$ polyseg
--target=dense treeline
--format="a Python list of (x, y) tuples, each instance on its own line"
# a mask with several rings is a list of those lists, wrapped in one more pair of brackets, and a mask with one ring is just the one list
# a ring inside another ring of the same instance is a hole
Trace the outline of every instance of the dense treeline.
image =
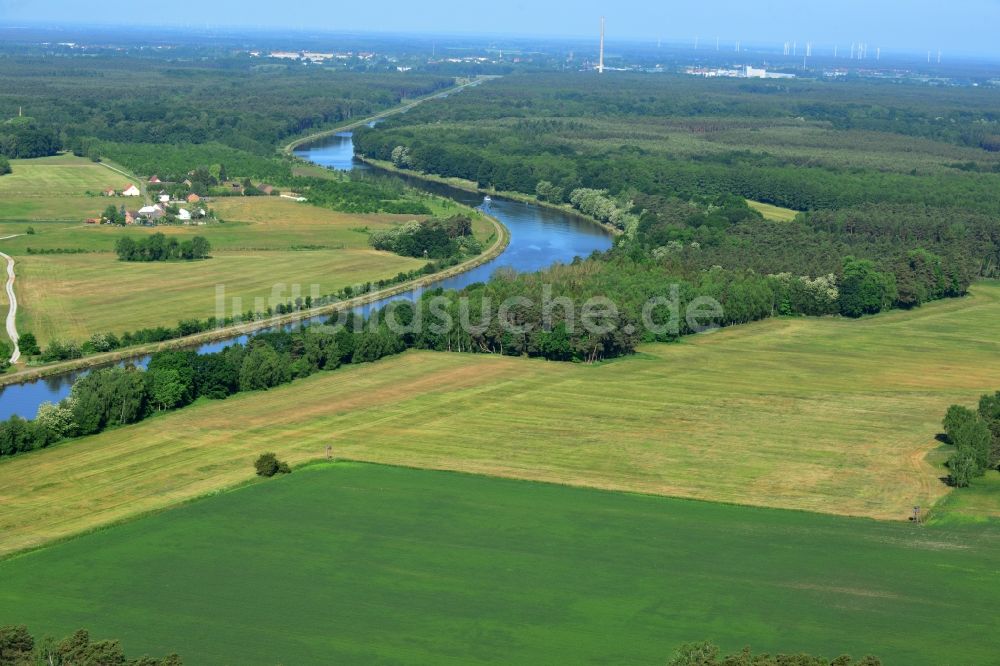
[(135, 659), (128, 659), (119, 641), (115, 640), (92, 641), (88, 631), (83, 629), (60, 641), (50, 638), (36, 640), (24, 625), (0, 626), (0, 666), (26, 666), (35, 664), (51, 666), (180, 666), (183, 662), (176, 653), (159, 659), (146, 656)]
[(482, 251), (481, 245), (473, 236), (471, 217), (464, 215), (457, 215), (444, 219), (433, 218), (421, 221), (412, 221), (388, 230), (372, 233), (368, 241), (375, 249), (393, 252), (403, 256), (441, 259), (463, 255), (476, 255)]
[(332, 370), (344, 363), (368, 362), (404, 350), (403, 342), (384, 327), (353, 325), (333, 331), (319, 326), (302, 328), (292, 332), (269, 332), (256, 335), (246, 345), (236, 344), (215, 353), (200, 355), (192, 351), (168, 351), (154, 354), (145, 371), (132, 366), (104, 368), (88, 373), (75, 382), (68, 397), (58, 404), (44, 403), (33, 421), (15, 416), (0, 424), (0, 456), (9, 456), (46, 447), (65, 438), (95, 434), (108, 428), (137, 422), (157, 412), (184, 406), (199, 398), (220, 399), (241, 391), (265, 390), (321, 370)]
[(970, 485), (973, 478), (982, 476), (987, 469), (996, 469), (1000, 463), (1000, 390), (993, 395), (985, 394), (980, 399), (977, 411), (960, 405), (954, 405), (949, 408), (943, 422), (943, 427), (948, 443), (956, 447), (947, 463), (949, 470), (949, 482), (956, 487), (966, 487)]
[(137, 240), (130, 236), (125, 236), (118, 239), (115, 244), (115, 250), (120, 261), (148, 262), (152, 261), (187, 260), (195, 260), (207, 258), (211, 249), (209, 241), (202, 236), (197, 236), (181, 241), (173, 237), (168, 238), (162, 233), (158, 232)]
[(832, 660), (803, 653), (770, 655), (766, 653), (753, 654), (750, 648), (746, 647), (738, 653), (723, 656), (717, 645), (707, 642), (685, 644), (680, 647), (669, 662), (667, 666), (880, 666), (881, 662), (878, 658), (870, 655), (856, 661), (847, 655), (842, 655)]
[[(963, 94), (960, 108), (953, 92), (927, 91), (922, 98), (875, 86), (792, 83), (737, 88), (731, 83), (630, 75), (598, 80), (586, 74), (511, 76), (444, 103), (433, 102), (405, 115), (356, 132), (356, 149), (366, 156), (395, 162), (397, 166), (472, 180), (485, 187), (534, 194), (540, 182), (550, 184), (564, 202), (578, 188), (608, 190), (613, 196), (630, 191), (684, 198), (730, 194), (800, 210), (843, 208), (878, 202), (951, 206), (999, 214), (1000, 200), (991, 194), (1000, 183), (995, 157), (981, 149), (983, 167), (961, 169), (940, 167), (919, 172), (906, 166), (906, 160), (881, 159), (878, 167), (866, 168), (858, 147), (858, 163), (805, 157), (822, 152), (818, 147), (803, 151), (789, 150), (803, 139), (793, 131), (760, 139), (752, 132), (743, 132), (741, 141), (731, 144), (734, 129), (784, 127), (794, 118), (816, 130), (868, 131), (867, 153), (907, 154), (896, 135), (919, 137), (924, 149), (928, 138), (970, 146), (995, 145), (998, 116), (984, 101)], [(718, 137), (692, 148), (688, 137)], [(874, 105), (868, 97), (881, 98), (889, 108)]]
[(976, 276), (994, 277), (1000, 273), (1000, 225), (988, 217), (959, 210), (929, 210), (925, 208), (873, 206), (832, 212), (823, 211), (801, 215), (788, 224), (765, 220), (738, 197), (722, 197), (696, 202), (667, 197), (637, 197), (642, 212), (633, 234), (624, 236), (614, 251), (639, 260), (646, 257), (669, 266), (683, 275), (717, 266), (735, 270), (749, 270), (761, 274), (791, 273), (797, 276), (835, 276), (840, 283), (848, 275), (848, 265), (857, 268), (867, 261), (883, 274), (893, 307), (916, 307), (928, 301), (963, 294)]
[[(135, 143), (120, 141), (78, 140), (68, 146), (79, 155), (96, 154), (122, 165), (136, 173), (150, 175), (156, 174), (164, 181), (181, 182), (192, 177), (190, 173), (198, 168), (214, 167), (215, 174), (219, 175), (219, 166), (224, 165), (224, 172), (231, 176), (273, 183), (285, 183), (291, 178), (291, 166), (287, 161), (276, 159), (271, 155), (262, 155), (234, 148), (214, 140), (201, 143), (155, 144), (145, 140)], [(202, 188), (199, 194), (208, 194), (208, 188)]]
[(538, 182), (547, 181), (567, 194), (579, 188), (608, 189), (613, 193), (631, 190), (690, 198), (701, 195), (736, 194), (746, 198), (798, 210), (851, 207), (866, 203), (881, 202), (893, 204), (918, 203), (930, 206), (959, 205), (967, 209), (1000, 214), (1000, 202), (990, 194), (1000, 185), (1000, 175), (962, 172), (919, 175), (802, 166), (759, 153), (744, 152), (700, 157), (695, 160), (684, 160), (629, 146), (590, 149), (574, 148), (571, 140), (565, 146), (551, 147), (528, 136), (498, 132), (494, 137), (466, 142), (454, 128), (438, 124), (395, 130), (391, 126), (360, 130), (354, 139), (358, 152), (374, 159), (391, 160), (393, 149), (407, 145), (410, 168), (434, 174), (471, 180), (485, 187), (534, 195)]
[(429, 215), (431, 211), (426, 204), (415, 195), (415, 191), (405, 187), (397, 181), (385, 178), (373, 177), (362, 174), (351, 174), (329, 178), (313, 178), (299, 177), (289, 181), (291, 187), (304, 194), (313, 205), (324, 206), (340, 211), (354, 213), (373, 213), (377, 212), (393, 214)]
[[(9, 158), (31, 158), (52, 155), (58, 151), (60, 146), (60, 139), (54, 129), (42, 127), (33, 118), (25, 117), (14, 117), (0, 124), (0, 157)], [(7, 173), (2, 169), (4, 164), (0, 163), (0, 174)]]

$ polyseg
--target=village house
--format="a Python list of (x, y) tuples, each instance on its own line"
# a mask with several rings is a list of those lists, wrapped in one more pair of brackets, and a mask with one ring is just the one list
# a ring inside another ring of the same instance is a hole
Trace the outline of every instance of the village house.
[(161, 193), (158, 197), (158, 201), (165, 204), (170, 202), (170, 195), (165, 193)]
[(177, 214), (177, 219), (185, 222), (190, 221), (192, 217), (190, 212), (186, 209), (180, 208)]
[(269, 196), (273, 194), (275, 189), (272, 185), (262, 183), (258, 187), (259, 191), (260, 191), (264, 194)]
[(154, 184), (158, 184), (162, 182), (158, 177), (157, 175), (153, 175), (149, 180), (149, 183)]
[(137, 215), (136, 211), (126, 211), (125, 216), (125, 225), (131, 225), (135, 224)]
[(154, 221), (163, 217), (165, 213), (162, 207), (158, 205), (148, 205), (139, 209), (138, 216), (146, 218), (148, 220)]
[(105, 190), (104, 189), (103, 194), (105, 196), (112, 197), (116, 195), (116, 190), (113, 188), (109, 188)]
[(135, 184), (131, 184), (122, 190), (122, 196), (141, 196), (141, 191)]
[(186, 201), (189, 203), (196, 203), (200, 201), (201, 197), (195, 193), (191, 193), (186, 197)]

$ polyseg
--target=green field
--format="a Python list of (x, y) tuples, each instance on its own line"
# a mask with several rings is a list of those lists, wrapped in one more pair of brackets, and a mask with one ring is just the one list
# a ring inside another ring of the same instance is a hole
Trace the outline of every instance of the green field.
[(606, 492), (458, 474), (356, 464), (322, 464), (0, 563), (0, 617), (27, 624), (38, 634), (64, 635), (84, 625), (96, 636), (119, 636), (129, 654), (179, 652), (188, 664), (363, 663), (602, 663), (663, 664), (682, 641), (711, 639), (734, 652), (747, 643), (760, 650), (881, 656), (887, 665), (987, 664), (996, 660), (1000, 619), (994, 609), (1000, 590), (1000, 533), (994, 528), (934, 528)]
[[(413, 216), (389, 215), (351, 215), (275, 197), (233, 197), (208, 203), (225, 222), (201, 227), (167, 226), (154, 228), (69, 225), (60, 222), (32, 223), (36, 233), (2, 241), (0, 248), (17, 259), (18, 329), (33, 332), (43, 345), (53, 339), (84, 341), (97, 331), (117, 333), (160, 325), (172, 326), (182, 319), (204, 319), (216, 314), (216, 286), (225, 286), (227, 316), (233, 313), (233, 297), (240, 299), (242, 313), (253, 307), (257, 298), (267, 305), (293, 300), (293, 284), (304, 298), (315, 284), (318, 296), (337, 292), (342, 287), (390, 277), (419, 268), (425, 261), (370, 249), (366, 230), (381, 230), (408, 220)], [(198, 234), (207, 237), (213, 248), (213, 259), (197, 262), (119, 262), (113, 252), (114, 242), (123, 235), (142, 236), (157, 232), (184, 239)], [(27, 254), (28, 249), (72, 248), (89, 250), (84, 254)], [(0, 236), (25, 233), (26, 223), (0, 223)], [(494, 228), (482, 217), (473, 226), (478, 237), (485, 241)]]
[(133, 425), (0, 462), (0, 555), (244, 482), (252, 473), (247, 461), (262, 450), (275, 450), (295, 464), (320, 457), (330, 444), (338, 455), (352, 459), (763, 506), (905, 520), (914, 504), (930, 507), (950, 491), (939, 479), (945, 471), (924, 458), (940, 446), (935, 439), (945, 410), (952, 403), (974, 404), (982, 393), (995, 390), (1000, 372), (1000, 284), (977, 284), (971, 296), (856, 321), (836, 319), (776, 319), (691, 338), (679, 344), (646, 345), (635, 357), (595, 366), (487, 355), (411, 352), (370, 365), (353, 365), (263, 393), (244, 393), (221, 402), (206, 402)]
[[(104, 165), (70, 155), (22, 160), (11, 160), (12, 174), (0, 177), (0, 221), (61, 221), (79, 222), (96, 215), (106, 207), (108, 200), (100, 196), (100, 192), (110, 187), (120, 190), (136, 181), (117, 173)], [(116, 203), (142, 201), (139, 197), (113, 199)]]

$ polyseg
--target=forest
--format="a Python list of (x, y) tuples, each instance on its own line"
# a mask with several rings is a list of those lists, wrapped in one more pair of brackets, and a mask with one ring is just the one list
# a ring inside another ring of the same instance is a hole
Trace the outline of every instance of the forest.
[(394, 162), (397, 166), (475, 181), (484, 187), (535, 194), (539, 181), (553, 185), (565, 202), (576, 188), (606, 189), (614, 196), (632, 191), (684, 198), (730, 194), (798, 210), (842, 208), (874, 203), (952, 206), (993, 214), (1000, 213), (1000, 200), (990, 194), (1000, 181), (997, 99), (996, 91), (909, 90), (859, 83), (836, 85), (819, 82), (747, 83), (735, 81), (695, 81), (677, 77), (628, 74), (596, 80), (584, 74), (511, 75), (446, 103), (432, 102), (405, 115), (355, 133), (357, 151), (369, 157)]
[[(856, 317), (894, 307), (909, 308), (939, 298), (963, 295), (973, 279), (1000, 277), (1000, 200), (993, 194), (1000, 185), (995, 91), (890, 87), (866, 83), (699, 81), (679, 77), (624, 74), (596, 79), (585, 74), (521, 74), (493, 82), (447, 103), (430, 102), (408, 114), (356, 132), (356, 150), (368, 157), (392, 162), (397, 168), (467, 179), (482, 187), (531, 195), (544, 202), (570, 206), (624, 232), (612, 250), (576, 281), (579, 293), (603, 289), (618, 302), (630, 302), (633, 284), (607, 285), (594, 277), (609, 272), (599, 262), (613, 264), (618, 281), (630, 276), (642, 283), (646, 272), (698, 285), (716, 275), (757, 286), (758, 298), (726, 294), (727, 322), (781, 314), (839, 314)], [(802, 212), (791, 222), (770, 222), (744, 203), (746, 199), (780, 205)]]
[(16, 158), (50, 155), (63, 148), (95, 159), (108, 158), (141, 174), (181, 175), (199, 166), (225, 163), (232, 176), (274, 180), (290, 175), (287, 165), (272, 158), (281, 141), (398, 104), (403, 99), (428, 94), (454, 84), (451, 77), (425, 74), (332, 72), (322, 68), (259, 68), (248, 58), (196, 58), (181, 60), (153, 57), (121, 57), (102, 55), (89, 58), (13, 55), (0, 59), (0, 118), (11, 119), (0, 124), (0, 156)]

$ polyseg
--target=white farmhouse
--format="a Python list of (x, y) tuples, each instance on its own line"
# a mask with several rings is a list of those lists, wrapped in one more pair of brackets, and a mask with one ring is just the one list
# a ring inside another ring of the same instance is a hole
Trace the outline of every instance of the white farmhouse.
[(130, 184), (128, 187), (122, 190), (122, 196), (140, 196), (141, 192), (139, 188), (134, 184)]

